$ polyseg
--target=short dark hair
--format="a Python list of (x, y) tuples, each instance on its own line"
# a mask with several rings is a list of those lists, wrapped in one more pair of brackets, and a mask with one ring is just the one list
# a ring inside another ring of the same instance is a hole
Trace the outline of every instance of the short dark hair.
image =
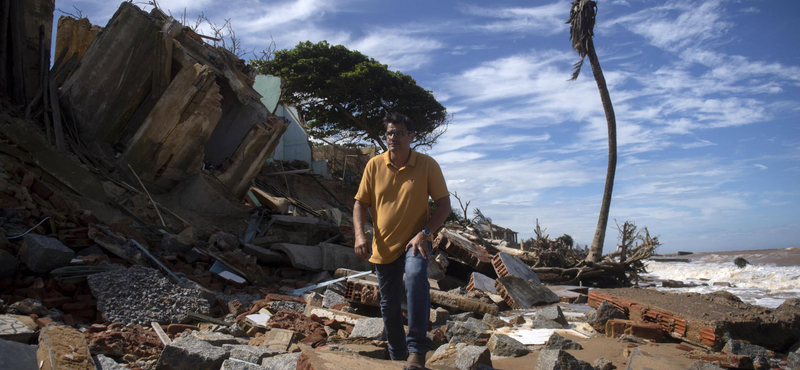
[(406, 131), (411, 132), (415, 132), (415, 128), (413, 123), (409, 117), (403, 114), (394, 112), (396, 113), (390, 113), (385, 116), (383, 120), (385, 131), (388, 127), (388, 124), (392, 123), (393, 124), (402, 124), (406, 126)]

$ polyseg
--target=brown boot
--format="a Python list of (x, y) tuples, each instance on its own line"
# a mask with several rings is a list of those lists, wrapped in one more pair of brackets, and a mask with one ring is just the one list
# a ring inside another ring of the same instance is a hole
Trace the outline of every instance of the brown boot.
[(411, 352), (408, 357), (406, 366), (404, 366), (404, 370), (422, 370), (426, 369), (425, 366), (425, 353), (421, 353)]

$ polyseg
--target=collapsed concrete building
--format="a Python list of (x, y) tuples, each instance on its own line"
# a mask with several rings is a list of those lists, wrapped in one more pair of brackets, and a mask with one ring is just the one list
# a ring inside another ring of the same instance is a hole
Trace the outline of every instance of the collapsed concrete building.
[[(91, 43), (61, 88), (59, 101), (74, 121), (80, 140), (94, 150), (118, 158), (117, 163), (130, 165), (143, 181), (157, 192), (168, 192), (182, 182), (213, 182), (217, 180), (237, 199), (242, 199), (266, 159), (274, 150), (287, 125), (287, 120), (270, 113), (261, 101), (262, 97), (252, 88), (256, 71), (229, 51), (206, 44), (199, 35), (157, 9), (148, 13), (125, 1), (106, 26)], [(202, 169), (211, 170), (204, 175)]]

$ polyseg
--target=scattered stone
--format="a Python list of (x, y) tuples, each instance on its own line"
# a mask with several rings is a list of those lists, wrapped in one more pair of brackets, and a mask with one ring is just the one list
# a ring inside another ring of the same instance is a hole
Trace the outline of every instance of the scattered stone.
[(429, 319), (433, 327), (438, 327), (446, 324), (450, 316), (449, 312), (445, 309), (440, 307), (435, 308), (437, 309), (431, 309), (430, 313), (430, 317)]
[(577, 359), (570, 354), (562, 350), (554, 350), (544, 349), (540, 351), (535, 368), (535, 370), (594, 370), (591, 364)]
[(476, 317), (475, 313), (471, 312), (466, 312), (462, 313), (453, 315), (450, 315), (450, 319), (454, 321), (457, 321), (462, 322), (466, 321), (470, 318), (474, 318)]
[(564, 327), (563, 325), (555, 321), (551, 320), (539, 315), (536, 315), (533, 320), (532, 327), (536, 329), (563, 329)]
[(792, 369), (800, 369), (800, 353), (794, 352), (792, 352), (788, 354), (787, 359), (787, 368)]
[(540, 316), (553, 321), (557, 322), (565, 328), (568, 326), (568, 322), (563, 313), (559, 305), (555, 305), (538, 309), (535, 316)]
[(322, 302), (322, 306), (326, 308), (331, 308), (339, 304), (348, 303), (344, 296), (331, 289), (326, 289)]
[(734, 259), (734, 263), (737, 267), (742, 268), (743, 268), (750, 264), (752, 264), (744, 258), (742, 257), (737, 257)]
[(14, 303), (8, 306), (7, 312), (11, 314), (24, 315), (29, 315), (33, 314), (39, 316), (44, 316), (46, 309), (44, 305), (40, 301), (28, 298), (19, 301)]
[(181, 253), (185, 253), (193, 248), (193, 244), (187, 244), (177, 235), (168, 233), (163, 236), (160, 242), (161, 248), (166, 252), (174, 254)]
[(461, 370), (467, 370), (492, 369), (491, 353), (488, 348), (481, 346), (468, 345), (463, 343), (455, 344), (449, 343), (438, 348), (426, 363), (426, 367), (432, 367), (434, 366), (448, 368), (455, 368)]
[(222, 251), (233, 251), (239, 248), (239, 241), (237, 237), (224, 231), (220, 231), (215, 233), (209, 238), (208, 242), (209, 246), (213, 246)]
[(697, 286), (697, 284), (682, 282), (683, 281), (669, 280), (664, 280), (661, 282), (662, 286), (662, 287), (671, 288), (684, 288), (693, 287)]
[(270, 370), (295, 370), (297, 367), (298, 360), (303, 352), (296, 352), (288, 354), (275, 356), (264, 359), (261, 364), (263, 368)]
[(229, 357), (228, 352), (224, 349), (190, 336), (185, 336), (177, 339), (165, 347), (156, 366), (156, 370), (215, 370), (220, 368), (224, 360)]
[(25, 244), (20, 252), (21, 259), (30, 270), (37, 273), (48, 273), (57, 268), (63, 267), (68, 265), (74, 256), (74, 251), (67, 247), (57, 239), (37, 234), (27, 234), (24, 238)]
[[(19, 343), (15, 341), (4, 340), (0, 339), (0, 369), (9, 370), (39, 370), (37, 359), (37, 347), (23, 343)], [(13, 356), (7, 355), (13, 353)]]
[(490, 338), (486, 346), (488, 348), (492, 355), (498, 356), (513, 357), (523, 356), (531, 352), (522, 343), (506, 335), (500, 334), (493, 334)]
[(230, 358), (249, 362), (259, 364), (266, 358), (286, 353), (287, 352), (260, 346), (240, 345), (224, 344), (222, 347), (228, 351)]
[(122, 366), (112, 359), (102, 354), (95, 355), (93, 358), (97, 370), (127, 370), (127, 368)]
[(238, 340), (233, 335), (216, 332), (208, 331), (194, 331), (190, 334), (195, 338), (204, 341), (214, 346), (221, 347), (226, 344), (239, 344)]
[(758, 357), (771, 358), (776, 354), (772, 351), (770, 351), (763, 347), (756, 345), (750, 344), (737, 340), (729, 339), (723, 349), (725, 352), (736, 355), (743, 355), (748, 356), (754, 359)]
[(616, 368), (616, 367), (611, 361), (601, 357), (601, 358), (596, 359), (594, 366), (597, 370), (612, 370)]
[(202, 291), (183, 288), (171, 283), (156, 270), (135, 265), (130, 268), (95, 274), (88, 277), (88, 282), (93, 294), (97, 299), (97, 307), (107, 322), (120, 322), (132, 324), (147, 325), (154, 321), (161, 323), (181, 323), (187, 321), (186, 311), (191, 311), (203, 314), (208, 314), (210, 309), (209, 301), (201, 297)]
[(597, 309), (592, 311), (588, 316), (588, 323), (596, 330), (601, 333), (605, 333), (605, 326), (607, 321), (611, 319), (627, 319), (626, 315), (619, 309), (607, 301), (603, 301)]
[(546, 349), (559, 350), (582, 350), (583, 348), (580, 344), (566, 338), (565, 338), (557, 333), (553, 333), (545, 344), (544, 348)]
[(290, 311), (303, 312), (305, 309), (305, 303), (298, 302), (286, 300), (274, 300), (267, 303), (266, 308), (272, 312), (276, 312), (285, 310)]
[(60, 325), (51, 325), (42, 329), (39, 334), (39, 347), (36, 354), (37, 364), (43, 364), (38, 368), (45, 369), (95, 370), (96, 368), (90, 352), (85, 342), (83, 334), (78, 330), (68, 326)]
[(0, 249), (0, 279), (5, 278), (11, 277), (13, 275), (20, 263), (18, 259), (4, 250)]
[(485, 314), (482, 320), (485, 323), (491, 326), (492, 328), (497, 329), (497, 328), (511, 326), (509, 323), (491, 314), (486, 313), (488, 314)]
[(220, 370), (264, 370), (260, 365), (256, 364), (228, 359), (224, 360)]
[(509, 321), (512, 325), (520, 325), (525, 324), (526, 320), (525, 321), (524, 315), (518, 315), (516, 316), (511, 318)]
[(624, 334), (619, 336), (619, 342), (626, 343), (646, 344), (648, 342), (647, 341), (643, 339), (633, 335)]
[(357, 320), (349, 337), (361, 337), (373, 340), (382, 340), (385, 335), (385, 327), (382, 318), (369, 318)]
[(711, 363), (700, 360), (696, 360), (698, 361), (694, 361), (689, 367), (688, 370), (725, 370), (725, 368), (721, 367), (717, 364), (715, 363)]
[(448, 322), (445, 334), (448, 340), (452, 341), (455, 336), (462, 342), (472, 345), (485, 345), (491, 335), (487, 332), (492, 329), (490, 326), (474, 318), (471, 318), (465, 322)]

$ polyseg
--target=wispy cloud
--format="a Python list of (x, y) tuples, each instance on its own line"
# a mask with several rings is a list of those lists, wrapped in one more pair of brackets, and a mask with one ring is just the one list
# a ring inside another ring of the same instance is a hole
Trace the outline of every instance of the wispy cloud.
[(490, 32), (505, 33), (511, 32), (515, 33), (532, 32), (543, 34), (550, 34), (561, 33), (566, 29), (565, 18), (569, 11), (569, 2), (560, 1), (547, 5), (532, 7), (493, 7), (467, 6), (460, 9), (466, 14), (482, 17), (498, 19), (490, 22), (473, 26), (476, 29)]
[(765, 165), (761, 164), (754, 164), (755, 167), (761, 170), (766, 170), (769, 168)]

